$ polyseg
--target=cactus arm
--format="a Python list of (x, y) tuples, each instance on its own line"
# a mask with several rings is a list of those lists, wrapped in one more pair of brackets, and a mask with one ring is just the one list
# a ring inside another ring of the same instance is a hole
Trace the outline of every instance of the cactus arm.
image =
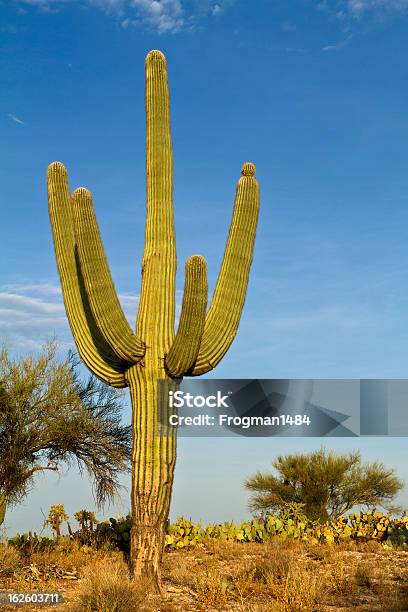
[(204, 327), (207, 303), (208, 290), (205, 258), (201, 256), (193, 256), (187, 260), (185, 268), (185, 280), (182, 309), (177, 334), (169, 352), (165, 359), (166, 369), (172, 378), (180, 378), (193, 367), (199, 353)]
[(144, 344), (135, 337), (127, 321), (117, 296), (105, 254), (93, 206), (92, 197), (89, 191), (83, 188), (79, 188), (73, 193), (72, 202), (75, 234), (81, 268), (90, 305), (94, 316), (100, 330), (113, 352), (121, 359), (131, 364), (137, 363), (143, 356), (145, 351)]
[(254, 176), (256, 167), (250, 163), (245, 163), (241, 171), (243, 175), (238, 181), (233, 216), (223, 260), (220, 272), (210, 307), (206, 317), (204, 332), (199, 354), (196, 363), (189, 375), (196, 376), (206, 373), (215, 367), (221, 360), (227, 351), (236, 335), (244, 303), (252, 259), (259, 208), (259, 188), (258, 183)]
[(47, 180), (50, 220), (52, 227), (57, 264), (60, 276), (65, 306), (70, 326), (81, 358), (93, 373), (103, 381), (115, 387), (123, 387), (127, 386), (123, 371), (123, 364), (111, 350), (102, 337), (92, 315), (84, 285), (75, 239), (71, 202), (66, 171), (63, 165), (59, 162), (55, 162), (48, 167)]
[(166, 61), (161, 51), (151, 51), (146, 58), (145, 70), (146, 78), (145, 104), (146, 108), (146, 174), (147, 208), (145, 234), (145, 245), (142, 266), (141, 296), (136, 325), (137, 336), (156, 352), (157, 359), (161, 359), (169, 349), (174, 337), (175, 299), (176, 252), (172, 199), (173, 189), (173, 162), (170, 123), (169, 93)]

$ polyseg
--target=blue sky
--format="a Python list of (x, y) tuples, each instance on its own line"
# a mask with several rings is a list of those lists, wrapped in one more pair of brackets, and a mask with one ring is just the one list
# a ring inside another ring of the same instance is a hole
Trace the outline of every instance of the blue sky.
[[(161, 49), (168, 59), (175, 172), (175, 210), (179, 266), (178, 295), (182, 293), (184, 260), (192, 253), (203, 253), (208, 261), (210, 291), (214, 286), (230, 221), (235, 186), (243, 161), (254, 161), (261, 188), (261, 214), (248, 296), (238, 337), (216, 372), (218, 377), (405, 378), (408, 372), (408, 170), (408, 65), (408, 0), (300, 0), (288, 1), (126, 0), (1, 0), (0, 7), (0, 195), (2, 234), (0, 245), (0, 335), (20, 354), (37, 349), (46, 336), (56, 333), (63, 352), (73, 344), (61, 300), (47, 209), (45, 174), (48, 163), (58, 159), (67, 165), (72, 188), (83, 185), (91, 189), (112, 273), (126, 313), (134, 322), (139, 288), (145, 212), (144, 58), (149, 49)], [(277, 453), (318, 448), (322, 440), (180, 439), (172, 512), (206, 520), (239, 519), (248, 515), (242, 480), (257, 469), (267, 469)], [(88, 482), (73, 472), (40, 480), (34, 492), (6, 518), (10, 531), (38, 528), (50, 504), (63, 502), (70, 513), (93, 504)], [(408, 453), (406, 439), (325, 440), (326, 446), (337, 450), (361, 449), (363, 457), (393, 466), (408, 483)], [(111, 512), (127, 510), (127, 493)], [(399, 499), (408, 506), (407, 489)]]

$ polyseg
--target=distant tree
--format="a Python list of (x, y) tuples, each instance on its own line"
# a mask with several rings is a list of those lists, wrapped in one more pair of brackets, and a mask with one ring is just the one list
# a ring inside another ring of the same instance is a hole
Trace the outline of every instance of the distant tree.
[(48, 518), (44, 522), (44, 527), (50, 527), (54, 533), (56, 538), (59, 538), (61, 535), (61, 528), (63, 521), (68, 522), (69, 517), (65, 511), (63, 504), (52, 505), (49, 511)]
[(57, 347), (55, 342), (46, 343), (38, 357), (30, 356), (23, 358), (12, 358), (8, 349), (0, 349), (0, 526), (4, 521), (6, 508), (20, 502), (34, 485), (34, 478), (40, 472), (60, 470), (63, 465), (70, 466), (74, 461), (82, 474), (84, 467), (94, 480), (94, 492), (98, 506), (116, 495), (120, 487), (118, 478), (121, 472), (129, 469), (131, 452), (131, 427), (122, 424), (121, 419), (123, 404), (121, 392), (100, 382), (92, 375), (84, 381), (79, 377), (77, 357), (71, 352), (63, 363), (57, 360)]
[(273, 463), (276, 473), (257, 473), (245, 481), (245, 488), (254, 492), (250, 499), (249, 506), (252, 513), (262, 515), (279, 512), (287, 503), (302, 503), (306, 514), (310, 519), (322, 522), (337, 518), (355, 506), (371, 507), (380, 507), (390, 510), (394, 509), (389, 505), (404, 485), (396, 476), (394, 470), (388, 469), (381, 463), (362, 463), (360, 453), (337, 454), (321, 449), (315, 452), (303, 454), (292, 454), (278, 457)]

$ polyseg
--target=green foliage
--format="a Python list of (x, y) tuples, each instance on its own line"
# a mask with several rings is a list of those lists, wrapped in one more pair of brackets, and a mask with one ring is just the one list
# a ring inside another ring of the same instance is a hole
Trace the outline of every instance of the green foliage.
[(375, 511), (369, 512), (354, 513), (317, 527), (308, 534), (308, 540), (323, 543), (337, 543), (343, 540), (352, 539), (358, 541), (377, 541), (391, 545), (405, 545), (408, 541), (408, 515), (404, 514), (398, 518), (394, 518), (389, 514)]
[(402, 546), (408, 549), (408, 515), (404, 515), (397, 519), (396, 519), (389, 524), (388, 529), (386, 542), (394, 546)]
[(268, 515), (262, 520), (253, 520), (236, 525), (231, 522), (203, 526), (180, 517), (175, 523), (169, 526), (165, 541), (165, 546), (170, 549), (191, 546), (203, 545), (211, 538), (224, 541), (264, 543), (276, 537), (301, 540), (313, 543), (337, 543), (344, 540), (368, 541), (375, 540), (392, 545), (403, 545), (408, 543), (408, 515), (403, 515), (399, 518), (392, 518), (390, 514), (377, 512), (354, 514), (331, 521), (323, 525), (311, 521), (304, 516), (298, 508), (288, 507), (278, 516)]
[(45, 537), (38, 536), (36, 532), (28, 532), (30, 533), (18, 534), (8, 540), (8, 544), (15, 548), (24, 555), (27, 556), (35, 552), (43, 552), (52, 549), (56, 544), (55, 540)]
[[(165, 548), (169, 550), (188, 547), (203, 546), (213, 539), (227, 542), (250, 543), (265, 543), (275, 538), (302, 540), (314, 544), (336, 544), (343, 541), (352, 540), (360, 542), (377, 541), (387, 546), (408, 546), (408, 514), (404, 514), (399, 517), (393, 517), (389, 514), (376, 511), (355, 513), (321, 524), (309, 520), (303, 513), (302, 508), (295, 504), (286, 506), (278, 516), (268, 515), (262, 520), (255, 519), (237, 524), (229, 522), (204, 526), (182, 517), (177, 518), (175, 523), (167, 525), (167, 532), (165, 536)], [(72, 534), (72, 539), (80, 544), (84, 549), (117, 549), (129, 556), (130, 549), (131, 515), (124, 517), (118, 516), (97, 524), (95, 529), (83, 528)], [(56, 545), (57, 539), (44, 538), (31, 533), (10, 538), (9, 543), (22, 552), (31, 552), (45, 550)], [(53, 506), (53, 515), (63, 516), (60, 510), (62, 506)]]
[(88, 530), (91, 532), (93, 531), (93, 527), (99, 523), (95, 516), (94, 512), (83, 509), (79, 511), (74, 514), (75, 519), (77, 520), (82, 530)]
[(132, 523), (130, 514), (125, 517), (112, 518), (98, 524), (94, 532), (97, 546), (104, 544), (106, 544), (113, 548), (118, 549), (128, 555), (130, 551), (130, 532)]
[(347, 454), (337, 454), (321, 449), (311, 453), (280, 456), (273, 463), (276, 474), (263, 473), (259, 472), (246, 480), (244, 487), (253, 492), (250, 502), (250, 508), (253, 513), (263, 516), (269, 513), (275, 513), (289, 503), (302, 504), (305, 512), (310, 519), (324, 523), (338, 518), (357, 505), (368, 508), (381, 507), (392, 510), (389, 505), (403, 486), (392, 469), (388, 469), (380, 463), (363, 463), (358, 452)]
[(80, 380), (77, 371), (78, 361), (71, 353), (63, 363), (57, 360), (57, 346), (55, 342), (46, 344), (39, 355), (13, 359), (6, 347), (0, 350), (0, 525), (3, 521), (7, 507), (21, 501), (33, 486), (35, 477), (39, 472), (58, 471), (62, 465), (69, 465), (76, 461), (80, 470), (86, 469), (94, 479), (97, 503), (112, 498), (119, 488), (118, 476), (120, 472), (129, 468), (131, 441), (131, 428), (121, 423), (122, 400), (117, 391), (102, 384), (93, 377), (89, 377), (85, 382)]
[[(254, 520), (236, 524), (229, 522), (204, 526), (181, 517), (168, 526), (165, 538), (165, 547), (169, 549), (202, 546), (212, 538), (222, 541), (264, 543), (276, 537), (301, 540), (313, 543), (337, 543), (344, 540), (368, 541), (375, 540), (394, 545), (401, 545), (408, 542), (408, 515), (403, 515), (399, 518), (392, 518), (391, 515), (378, 512), (354, 514), (331, 521), (323, 525), (309, 520), (298, 506), (289, 506), (284, 509), (279, 516), (268, 515), (262, 520)], [(98, 545), (107, 541), (114, 547), (128, 554), (130, 538), (131, 518), (129, 514), (126, 518), (120, 517), (99, 524), (96, 530)]]
[(55, 534), (57, 538), (61, 536), (61, 526), (64, 521), (68, 521), (69, 518), (65, 511), (63, 504), (60, 504), (51, 506), (48, 516), (44, 523), (44, 527), (49, 526)]

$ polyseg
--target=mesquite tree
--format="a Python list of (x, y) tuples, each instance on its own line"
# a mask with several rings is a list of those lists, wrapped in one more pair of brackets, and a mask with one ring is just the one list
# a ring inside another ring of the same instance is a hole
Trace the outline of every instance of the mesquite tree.
[(91, 376), (85, 382), (79, 377), (76, 355), (70, 354), (65, 361), (58, 362), (56, 342), (46, 343), (38, 356), (12, 357), (7, 347), (0, 350), (0, 527), (4, 520), (7, 509), (22, 501), (34, 485), (37, 476), (51, 471), (58, 472), (65, 466), (76, 464), (81, 472), (85, 469), (93, 478), (95, 495), (98, 506), (107, 501), (112, 501), (121, 488), (119, 478), (121, 473), (129, 470), (132, 438), (130, 426), (121, 424), (121, 415), (123, 405), (121, 393)]
[(335, 453), (322, 449), (309, 453), (291, 454), (278, 456), (273, 463), (276, 474), (258, 472), (245, 481), (245, 488), (253, 492), (249, 505), (250, 509), (254, 514), (261, 515), (278, 512), (291, 503), (302, 504), (304, 513), (311, 519), (323, 522), (337, 519), (356, 506), (364, 506), (368, 508), (382, 507), (394, 512), (401, 510), (390, 505), (403, 486), (403, 482), (398, 479), (393, 469), (388, 469), (380, 462), (368, 463), (362, 462), (360, 452), (342, 453)]
[(147, 218), (145, 230), (145, 245), (142, 266), (142, 286), (135, 333), (131, 329), (120, 306), (106, 259), (89, 190), (80, 187), (70, 195), (66, 170), (60, 162), (52, 163), (48, 170), (49, 209), (66, 311), (80, 356), (93, 373), (107, 383), (116, 387), (129, 387), (133, 410), (131, 571), (134, 576), (150, 576), (160, 585), (160, 565), (163, 547), (165, 523), (168, 517), (176, 455), (176, 431), (168, 427), (165, 434), (159, 432), (158, 388), (161, 380), (177, 386), (183, 376), (197, 376), (212, 370), (225, 355), (236, 334), (244, 302), (253, 252), (259, 206), (259, 189), (253, 163), (245, 163), (237, 187), (233, 216), (223, 261), (210, 307), (207, 312), (207, 279), (205, 258), (196, 254), (186, 261), (184, 291), (181, 315), (176, 335), (174, 331), (175, 314), (176, 246), (172, 205), (173, 185), (173, 160), (170, 126), (170, 110), (166, 60), (161, 51), (148, 52), (145, 64)]

